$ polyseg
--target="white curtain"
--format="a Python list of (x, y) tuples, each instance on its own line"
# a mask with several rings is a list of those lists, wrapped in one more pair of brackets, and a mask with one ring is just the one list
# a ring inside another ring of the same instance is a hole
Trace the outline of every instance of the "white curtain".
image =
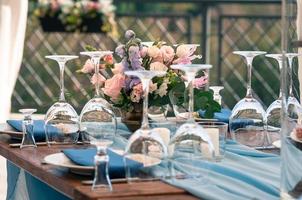
[[(297, 19), (296, 23), (297, 27), (297, 32), (298, 40), (301, 41), (302, 41), (302, 0), (297, 0)], [(300, 102), (302, 99), (302, 59), (300, 55), (298, 58), (298, 66), (299, 66), (298, 70), (298, 74), (300, 82)], [(301, 54), (302, 54), (302, 47), (299, 47), (298, 49), (298, 53)]]
[(10, 113), (11, 99), (12, 94), (18, 74), (22, 61), (24, 41), (26, 27), (28, 4), (28, 0), (0, 0), (0, 96), (0, 122), (4, 122), (8, 118)]

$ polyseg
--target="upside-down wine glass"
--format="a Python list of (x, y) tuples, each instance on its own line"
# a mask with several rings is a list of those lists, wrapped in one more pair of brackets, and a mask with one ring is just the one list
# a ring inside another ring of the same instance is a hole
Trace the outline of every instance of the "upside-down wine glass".
[[(170, 176), (174, 179), (177, 175), (175, 169), (182, 165), (186, 163), (191, 164), (197, 161), (203, 160), (210, 159), (214, 158), (215, 154), (213, 144), (208, 134), (203, 127), (196, 123), (193, 116), (194, 106), (194, 91), (193, 82), (198, 71), (203, 70), (209, 69), (213, 66), (205, 64), (188, 64), (186, 65), (172, 65), (171, 68), (176, 70), (180, 70), (184, 72), (186, 77), (187, 84), (189, 91), (189, 116), (186, 122), (180, 126), (177, 130), (175, 134), (171, 139), (169, 145), (169, 160), (171, 160), (169, 167), (170, 169)], [(194, 171), (192, 168), (191, 170), (183, 171), (184, 178), (205, 178), (205, 174), (200, 173), (199, 171)]]
[(95, 168), (95, 175), (92, 187), (94, 189), (101, 187), (105, 187), (111, 191), (112, 187), (108, 172), (108, 167), (109, 157), (107, 154), (107, 149), (113, 142), (117, 129), (117, 123), (115, 114), (112, 109), (111, 105), (101, 96), (103, 96), (102, 92), (99, 87), (100, 87), (98, 79), (99, 77), (99, 67), (100, 59), (106, 55), (110, 55), (113, 53), (110, 51), (88, 51), (86, 52), (80, 52), (81, 55), (89, 56), (94, 65), (94, 72), (96, 77), (95, 92), (95, 96), (90, 100), (86, 104), (82, 110), (80, 116), (80, 128), (85, 131), (86, 136), (92, 145), (95, 145), (97, 149), (97, 153), (94, 158)]
[[(165, 159), (167, 155), (167, 148), (163, 140), (160, 136), (156, 129), (151, 129), (149, 125), (148, 118), (148, 105), (149, 85), (152, 78), (157, 77), (162, 77), (167, 73), (163, 71), (153, 71), (139, 70), (137, 71), (127, 71), (124, 73), (128, 76), (134, 76), (138, 77), (141, 81), (143, 89), (143, 113), (142, 124), (140, 128), (134, 132), (129, 139), (125, 149), (125, 153), (124, 160), (127, 180), (130, 182), (136, 177), (147, 176), (148, 172), (152, 169), (151, 166), (161, 163), (161, 161)], [(143, 164), (143, 175), (142, 170), (138, 171), (132, 170), (128, 161), (130, 160), (140, 160)]]
[(213, 95), (214, 100), (217, 101), (221, 106), (222, 100), (222, 96), (221, 98), (220, 91), (225, 88), (222, 86), (211, 86), (209, 87), (212, 91), (213, 89), (214, 94)]
[(302, 109), (300, 104), (296, 97), (294, 96), (293, 91), (293, 80), (292, 76), (293, 72), (293, 60), (296, 56), (297, 57), (301, 55), (297, 53), (286, 53), (285, 56), (286, 56), (288, 60), (289, 82), (289, 89), (288, 106), (288, 116), (292, 119), (297, 120), (298, 118), (298, 112)]
[(253, 97), (251, 84), (252, 70), (252, 64), (254, 57), (267, 53), (263, 51), (234, 51), (233, 53), (244, 57), (246, 61), (247, 65), (247, 72), (248, 76), (247, 85), (247, 91), (246, 96), (235, 105), (232, 111), (229, 122), (230, 124), (230, 131), (233, 138), (240, 143), (254, 148), (265, 148), (267, 142), (266, 125), (265, 111), (262, 105)]
[(78, 116), (74, 108), (70, 104), (66, 102), (65, 98), (64, 77), (64, 70), (66, 62), (70, 60), (78, 58), (78, 56), (70, 55), (49, 55), (51, 56), (46, 56), (46, 58), (54, 60), (58, 63), (60, 70), (60, 94), (59, 101), (53, 104), (48, 110), (45, 116), (45, 124), (46, 140), (49, 146), (51, 142), (68, 143), (74, 143), (77, 141), (78, 137), (79, 124), (78, 123)]
[(32, 114), (36, 112), (38, 110), (34, 109), (20, 109), (19, 111), (24, 117), (23, 121), (22, 122), (22, 130), (23, 134), (22, 141), (20, 146), (20, 150), (21, 149), (25, 147), (37, 147), (34, 136), (34, 127), (32, 118)]
[[(173, 103), (172, 104), (173, 111), (174, 113), (176, 118), (180, 120), (187, 120), (189, 118), (189, 114), (188, 107), (187, 107), (184, 105), (177, 105)], [(196, 44), (192, 43), (193, 44), (174, 44), (173, 46), (177, 47), (181, 45), (184, 45), (190, 48), (190, 49), (195, 48), (201, 47), (200, 46), (200, 44)], [(197, 60), (202, 58), (202, 55), (196, 55)], [(185, 87), (188, 88), (188, 81), (185, 81)]]
[[(267, 126), (267, 132), (269, 135), (268, 140), (269, 138), (269, 144), (273, 144), (271, 143), (279, 139), (280, 139), (281, 121), (281, 110), (282, 106), (281, 102), (282, 98), (281, 85), (280, 87), (279, 95), (278, 99), (271, 103), (271, 105), (267, 108), (266, 112)], [(281, 79), (282, 63), (283, 55), (281, 54), (267, 54), (266, 57), (269, 57), (274, 59), (277, 60), (280, 71), (280, 82), (281, 84)]]

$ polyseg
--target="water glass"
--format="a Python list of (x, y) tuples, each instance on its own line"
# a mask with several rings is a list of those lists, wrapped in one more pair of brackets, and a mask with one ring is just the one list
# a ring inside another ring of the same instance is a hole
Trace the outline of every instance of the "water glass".
[(214, 122), (208, 121), (210, 122), (199, 122), (198, 124), (202, 126), (207, 132), (211, 139), (214, 146), (215, 152), (214, 160), (216, 161), (220, 161), (224, 158), (226, 147), (226, 141), (228, 128), (228, 124), (223, 122)]

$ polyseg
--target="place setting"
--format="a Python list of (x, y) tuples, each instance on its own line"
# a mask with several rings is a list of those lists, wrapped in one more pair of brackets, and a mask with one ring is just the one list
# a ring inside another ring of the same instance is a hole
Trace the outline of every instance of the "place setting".
[[(104, 0), (40, 0), (20, 2), (14, 1), (0, 2), (0, 15), (6, 20), (0, 20), (1, 64), (3, 71), (0, 75), (0, 89), (3, 99), (0, 111), (0, 156), (4, 157), (5, 166), (0, 175), (7, 178), (6, 199), (43, 200), (58, 199), (62, 200), (131, 199), (198, 199), (220, 200), (247, 199), (302, 199), (302, 127), (302, 114), (301, 97), (302, 93), (301, 70), (302, 59), (300, 33), (302, 16), (300, 10), (301, 2), (284, 0), (280, 2), (219, 2), (186, 1), (172, 2), (136, 2)], [(280, 16), (275, 14), (280, 9)]]

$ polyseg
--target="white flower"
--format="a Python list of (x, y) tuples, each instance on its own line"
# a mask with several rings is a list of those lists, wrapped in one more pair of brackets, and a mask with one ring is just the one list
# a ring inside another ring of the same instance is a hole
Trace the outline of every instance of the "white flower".
[(160, 62), (153, 62), (155, 63), (151, 63), (150, 66), (150, 70), (153, 71), (167, 71), (168, 69), (169, 68), (162, 63)]
[(168, 86), (167, 82), (163, 82), (159, 88), (159, 89), (155, 91), (155, 94), (157, 94), (161, 97), (165, 96), (167, 93)]
[(149, 89), (149, 93), (152, 93), (157, 90), (157, 83), (152, 83), (154, 82), (150, 81)]
[(156, 46), (152, 46), (148, 48), (148, 52), (147, 52), (150, 57), (155, 58), (159, 56), (160, 56), (161, 52), (159, 48)]

